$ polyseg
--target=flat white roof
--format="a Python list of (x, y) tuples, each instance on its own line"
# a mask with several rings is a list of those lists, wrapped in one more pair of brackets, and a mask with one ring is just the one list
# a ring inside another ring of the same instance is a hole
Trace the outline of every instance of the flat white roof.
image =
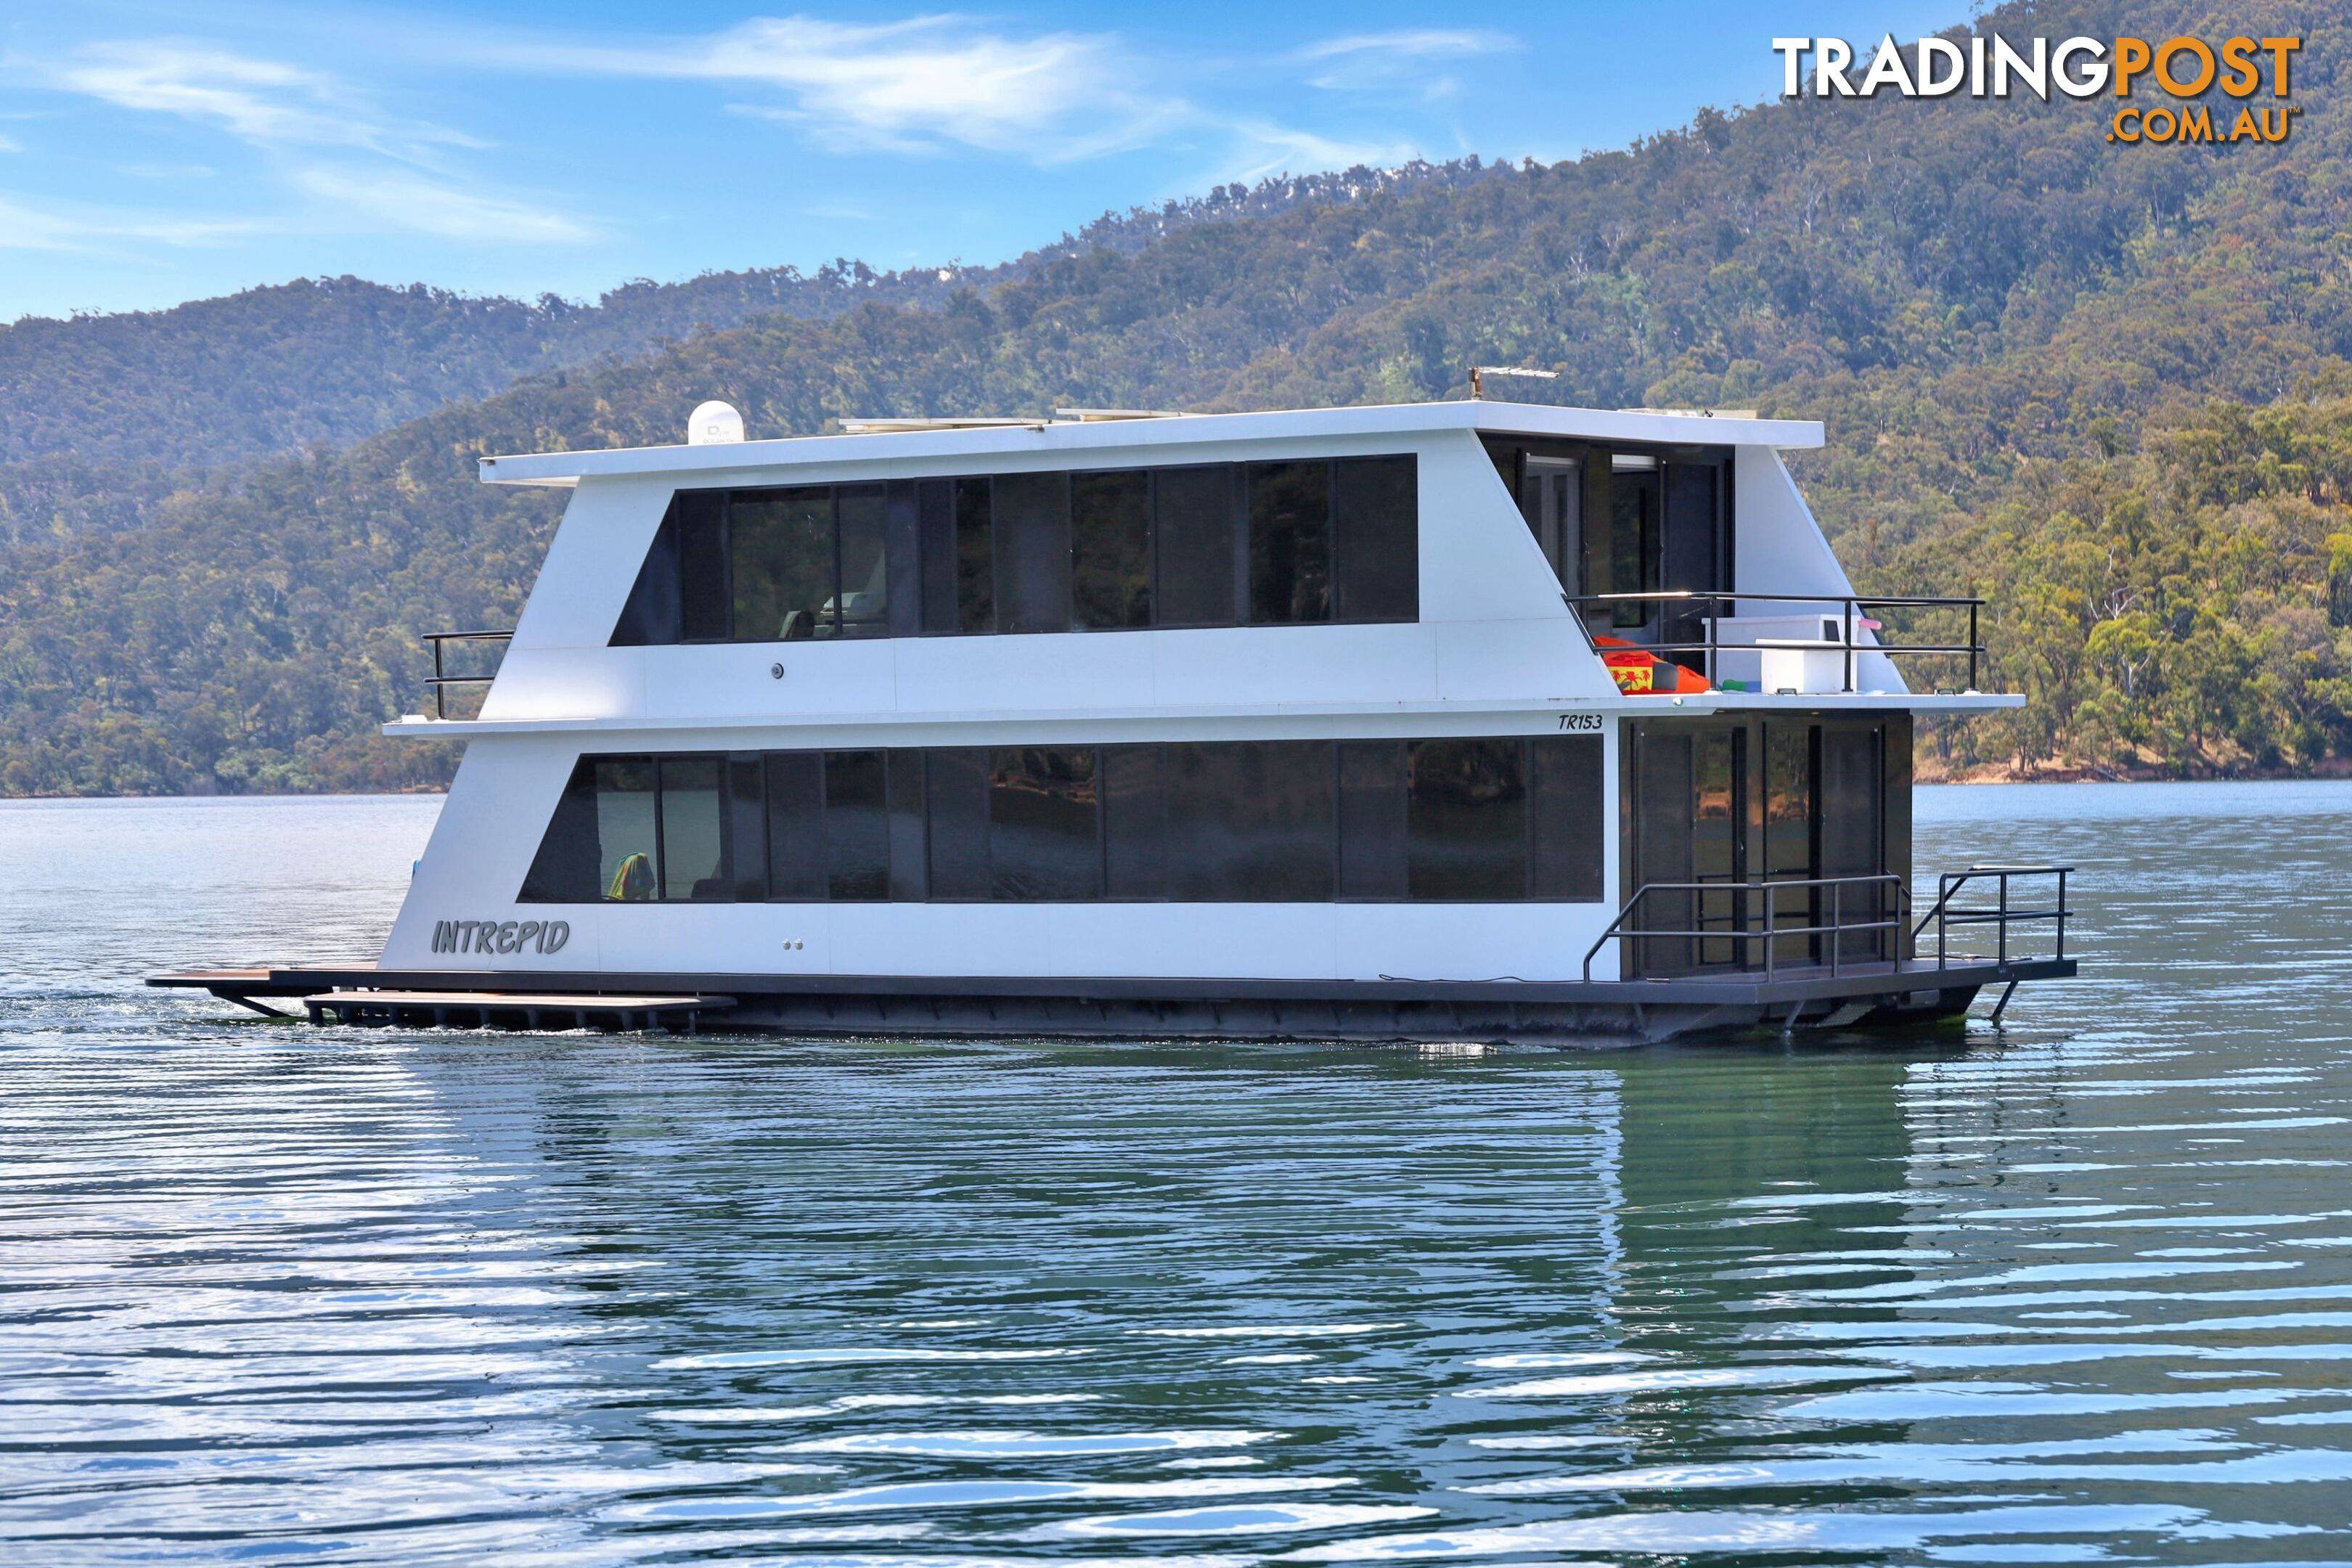
[(1465, 430), (1661, 445), (1759, 446), (1783, 448), (1817, 448), (1824, 444), (1821, 422), (1649, 411), (1614, 411), (1518, 404), (1488, 399), (1324, 409), (1089, 420), (1047, 420), (1011, 425), (804, 437), (698, 446), (683, 445), (494, 457), (480, 459), (480, 479), (488, 483), (569, 486), (583, 478), (658, 474), (688, 476), (698, 472), (903, 459), (1125, 451), (1199, 444)]

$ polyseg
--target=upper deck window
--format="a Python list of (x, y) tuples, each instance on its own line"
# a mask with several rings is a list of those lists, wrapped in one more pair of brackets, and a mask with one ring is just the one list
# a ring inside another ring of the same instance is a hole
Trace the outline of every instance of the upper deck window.
[(1411, 455), (1134, 469), (1034, 473), (783, 489), (677, 491), (611, 637), (614, 646), (1253, 625), (1411, 622), (1418, 618), (1417, 462)]

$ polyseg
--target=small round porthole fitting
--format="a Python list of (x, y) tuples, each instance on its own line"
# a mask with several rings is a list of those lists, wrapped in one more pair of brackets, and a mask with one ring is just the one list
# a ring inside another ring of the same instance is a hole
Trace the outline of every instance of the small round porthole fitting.
[(769, 673), (773, 679), (782, 680), (785, 675), (784, 666), (780, 662), (775, 662), (771, 665)]

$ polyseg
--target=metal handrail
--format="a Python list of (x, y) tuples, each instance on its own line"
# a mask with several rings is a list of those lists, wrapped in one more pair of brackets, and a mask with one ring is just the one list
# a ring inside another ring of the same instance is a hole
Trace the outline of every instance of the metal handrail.
[[(2053, 958), (2063, 961), (2066, 926), (2073, 914), (2066, 899), (2066, 879), (2075, 869), (2071, 866), (1972, 866), (1964, 871), (1941, 873), (1937, 901), (1910, 933), (1914, 944), (1931, 921), (1937, 926), (1937, 968), (1945, 969), (1949, 963), (1948, 938), (1950, 926), (1993, 924), (1997, 931), (1997, 963), (2009, 963), (2009, 925), (2013, 921), (2053, 920), (2055, 929)], [(2023, 877), (2055, 877), (2056, 906), (2051, 909), (2013, 909), (2011, 902), (2010, 879)], [(1989, 879), (1997, 882), (1997, 902), (1991, 907), (1954, 907), (1952, 896), (1971, 882)]]
[[(1645, 883), (1636, 890), (1584, 955), (1581, 978), (1590, 984), (1593, 961), (1609, 941), (1683, 938), (1748, 942), (1766, 941), (1764, 972), (1768, 983), (1777, 975), (1777, 938), (1905, 929), (1904, 906), (1910, 897), (1903, 878), (1891, 872), (1832, 878)], [(1651, 892), (1763, 892), (1764, 924), (1761, 929), (1686, 930), (1622, 929)], [(1811, 889), (1831, 889), (1831, 923), (1791, 927), (1779, 925), (1775, 918), (1780, 890)], [(1846, 921), (1843, 916), (1843, 888), (1857, 885), (1890, 885), (1895, 889), (1894, 913), (1887, 919)], [(1829, 942), (1829, 972), (1833, 978), (1839, 972), (1841, 940)]]
[[(1838, 605), (1843, 626), (1843, 691), (1853, 692), (1855, 667), (1864, 651), (1893, 656), (1914, 654), (1966, 654), (1969, 659), (1967, 690), (1977, 689), (1980, 661), (1990, 656), (1979, 632), (1979, 611), (1987, 602), (1981, 597), (1759, 594), (1741, 591), (1711, 592), (1672, 590), (1570, 596), (1570, 606), (1612, 606), (1622, 604), (1706, 603), (1720, 607), (1728, 604), (1735, 615), (1739, 603)], [(1961, 644), (1854, 644), (1855, 621), (1869, 608), (1966, 608), (1969, 613), (1968, 642)], [(1721, 620), (1730, 617), (1721, 613), (1698, 616), (1708, 631), (1705, 641), (1637, 644), (1641, 650), (1654, 654), (1697, 652), (1706, 654), (1705, 675), (1711, 683), (1718, 681), (1719, 658), (1722, 648), (1747, 649), (1755, 645), (1722, 644), (1717, 631)], [(1597, 655), (1601, 651), (1580, 613), (1576, 619)]]
[(444, 645), (449, 642), (509, 642), (515, 634), (510, 630), (469, 630), (422, 634), (421, 640), (432, 646), (435, 673), (425, 683), (433, 689), (436, 719), (446, 720), (446, 690), (452, 686), (488, 685), (495, 681), (496, 674), (450, 676), (444, 671)]

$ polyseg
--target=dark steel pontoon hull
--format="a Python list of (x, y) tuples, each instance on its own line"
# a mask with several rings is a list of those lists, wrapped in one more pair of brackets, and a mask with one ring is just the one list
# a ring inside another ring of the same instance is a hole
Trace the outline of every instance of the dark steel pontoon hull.
[(151, 976), (150, 985), (197, 989), (252, 1007), (268, 998), (297, 1002), (318, 1022), (488, 1027), (719, 1027), (792, 1034), (1580, 1043), (1655, 1039), (1702, 1031), (1932, 1021), (1962, 1014), (1981, 988), (2074, 974), (2074, 960), (1844, 964), (1834, 976), (1823, 969), (1783, 968), (1770, 978), (1735, 972), (1625, 982), (1336, 982), (1191, 979), (781, 975), (390, 970), (364, 966), (203, 971)]

